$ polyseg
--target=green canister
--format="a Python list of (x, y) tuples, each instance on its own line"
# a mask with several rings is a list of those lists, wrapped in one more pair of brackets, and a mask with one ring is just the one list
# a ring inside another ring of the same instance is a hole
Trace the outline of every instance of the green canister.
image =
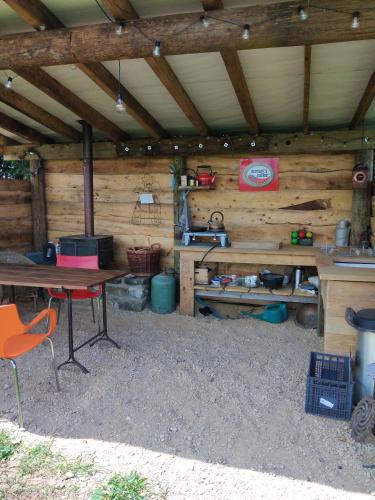
[(163, 314), (169, 314), (176, 310), (176, 280), (175, 273), (171, 271), (172, 272), (164, 272), (153, 277), (151, 281), (151, 308), (154, 313)]

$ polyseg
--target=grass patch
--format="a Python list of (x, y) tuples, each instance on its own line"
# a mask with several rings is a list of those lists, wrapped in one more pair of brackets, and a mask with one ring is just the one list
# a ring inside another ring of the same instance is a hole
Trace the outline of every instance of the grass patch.
[(81, 455), (75, 459), (70, 459), (59, 453), (54, 453), (51, 449), (52, 443), (42, 443), (26, 450), (26, 454), (22, 457), (19, 469), (22, 476), (31, 475), (37, 472), (57, 473), (61, 475), (69, 474), (73, 477), (85, 475), (89, 476), (94, 474), (95, 470), (94, 461), (87, 458)]
[(9, 435), (9, 434), (4, 431), (0, 431), (0, 461), (7, 460), (15, 453), (19, 445), (19, 443), (14, 443)]
[(134, 471), (127, 475), (116, 474), (111, 477), (106, 485), (100, 487), (95, 490), (90, 500), (161, 500), (166, 498), (166, 492), (160, 491), (155, 491), (147, 479), (139, 475), (137, 472)]

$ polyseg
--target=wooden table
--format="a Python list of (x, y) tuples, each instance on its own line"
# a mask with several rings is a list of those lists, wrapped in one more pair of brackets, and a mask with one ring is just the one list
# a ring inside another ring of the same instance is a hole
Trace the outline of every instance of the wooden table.
[[(88, 344), (93, 345), (97, 342), (103, 340), (108, 341), (118, 348), (118, 344), (108, 336), (107, 327), (106, 297), (105, 282), (124, 276), (128, 271), (110, 270), (99, 270), (68, 268), (50, 266), (36, 265), (0, 264), (0, 284), (4, 285), (17, 286), (49, 288), (61, 288), (66, 292), (68, 300), (69, 358), (63, 363), (58, 368), (68, 364), (73, 364), (79, 367), (85, 374), (89, 371), (80, 363), (75, 359), (75, 352), (81, 348)], [(74, 347), (72, 311), (72, 290), (85, 289), (97, 286), (102, 284), (102, 299), (103, 329), (95, 335), (77, 347)]]
[[(225, 248), (218, 247), (206, 255), (203, 262), (238, 263), (274, 265), (312, 266), (316, 265), (315, 257), (316, 249), (312, 247), (301, 247), (287, 246), (279, 249), (269, 250), (259, 250), (232, 248), (233, 247)], [(180, 313), (186, 315), (194, 315), (195, 275), (195, 263), (200, 261), (210, 247), (209, 245), (195, 245), (185, 246), (179, 245), (174, 248), (180, 252)], [(197, 295), (203, 295), (202, 291), (198, 291)]]

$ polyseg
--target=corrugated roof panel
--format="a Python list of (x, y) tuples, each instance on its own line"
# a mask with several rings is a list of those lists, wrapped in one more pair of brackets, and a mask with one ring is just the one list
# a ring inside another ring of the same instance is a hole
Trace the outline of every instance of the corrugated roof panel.
[(246, 124), (222, 59), (219, 53), (204, 53), (200, 54), (172, 56), (168, 56), (167, 59), (188, 94), (200, 112), (203, 118), (211, 129), (220, 131), (224, 129), (228, 131), (242, 130), (246, 129)]
[(345, 126), (349, 125), (375, 66), (375, 40), (329, 44), (313, 46), (312, 51), (311, 80), (310, 109), (310, 125), (314, 128)]
[(304, 54), (303, 47), (287, 47), (285, 48), (274, 48), (239, 51), (240, 59), (260, 125), (263, 130), (272, 129), (278, 130), (294, 128), (301, 128), (302, 124), (303, 94), (304, 68)]

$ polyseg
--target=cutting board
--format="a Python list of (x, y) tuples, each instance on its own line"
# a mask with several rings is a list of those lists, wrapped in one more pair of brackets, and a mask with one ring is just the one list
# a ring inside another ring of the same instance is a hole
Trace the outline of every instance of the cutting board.
[(281, 245), (281, 241), (271, 240), (250, 240), (246, 241), (235, 241), (231, 242), (231, 247), (241, 249), (272, 250), (279, 249)]

